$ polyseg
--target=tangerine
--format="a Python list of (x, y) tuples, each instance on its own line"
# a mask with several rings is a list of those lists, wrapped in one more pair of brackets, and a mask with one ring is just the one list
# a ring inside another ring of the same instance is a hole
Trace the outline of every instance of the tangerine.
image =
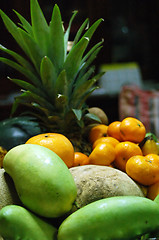
[(149, 154), (145, 156), (137, 155), (132, 157), (127, 161), (126, 168), (126, 173), (133, 179), (139, 183), (148, 186), (154, 184), (159, 181), (159, 156), (156, 154)]
[(142, 155), (142, 151), (138, 145), (132, 142), (126, 141), (124, 142), (120, 142), (120, 143), (116, 145), (115, 149), (116, 157), (114, 163), (117, 168), (123, 171), (126, 171), (126, 164), (129, 158), (136, 155)]
[(93, 148), (92, 146), (93, 150), (97, 145), (99, 143), (109, 143), (113, 145), (114, 148), (119, 142), (116, 138), (111, 137), (107, 136), (109, 137), (102, 137), (98, 139), (93, 143)]
[(159, 193), (159, 181), (149, 186), (147, 192), (147, 197), (152, 200), (154, 200)]
[(146, 134), (146, 129), (142, 122), (139, 120), (135, 118), (131, 117), (126, 117), (128, 118), (123, 119), (120, 126), (120, 134), (123, 141), (129, 141), (137, 143), (140, 143), (144, 138)]
[(48, 148), (54, 152), (64, 161), (68, 168), (72, 167), (73, 166), (74, 158), (74, 149), (72, 144), (68, 138), (61, 134), (57, 133), (42, 133), (44, 134), (39, 134), (32, 137), (27, 140), (26, 144), (35, 144), (43, 146), (47, 148)]
[(107, 143), (99, 143), (92, 151), (89, 156), (89, 163), (91, 164), (102, 165), (109, 166), (115, 159), (115, 148), (111, 145), (113, 144)]
[(74, 159), (73, 167), (78, 166), (86, 165), (89, 164), (89, 158), (86, 154), (79, 152), (75, 152)]
[(90, 129), (89, 136), (89, 140), (92, 144), (98, 139), (102, 137), (103, 137), (107, 136), (107, 132), (108, 126), (104, 124), (99, 124), (95, 126)]
[(108, 125), (107, 134), (109, 136), (115, 138), (119, 141), (123, 141), (122, 140), (120, 133), (120, 128), (121, 122), (119, 121), (115, 121), (113, 122)]

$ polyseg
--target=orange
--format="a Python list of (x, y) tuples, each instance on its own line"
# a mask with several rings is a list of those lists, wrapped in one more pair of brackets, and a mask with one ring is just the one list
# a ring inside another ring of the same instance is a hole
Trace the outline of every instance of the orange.
[(142, 155), (142, 152), (140, 148), (137, 144), (136, 144), (132, 142), (126, 141), (124, 142), (120, 142), (120, 143), (116, 145), (115, 149), (116, 157), (114, 163), (117, 168), (123, 171), (126, 171), (126, 164), (129, 158), (136, 155)]
[(104, 124), (99, 124), (95, 126), (90, 129), (89, 136), (89, 140), (92, 144), (98, 139), (102, 137), (108, 136), (107, 135), (107, 130), (108, 126)]
[(25, 143), (28, 144), (35, 144), (43, 146), (50, 149), (51, 150), (57, 154), (65, 163), (69, 168), (73, 166), (74, 158), (74, 149), (72, 144), (69, 140), (68, 138), (61, 134), (57, 133), (46, 133), (42, 134), (39, 134), (32, 137)]
[(75, 152), (74, 159), (73, 167), (78, 166), (86, 165), (89, 164), (89, 157), (83, 153), (79, 152)]
[(122, 141), (122, 139), (120, 135), (120, 128), (121, 122), (119, 121), (115, 121), (113, 122), (108, 125), (107, 134), (108, 136), (116, 138), (118, 141)]
[(121, 137), (123, 140), (124, 141), (131, 141), (136, 143), (140, 143), (144, 138), (146, 134), (146, 129), (142, 122), (135, 118), (131, 117), (126, 117), (128, 118), (123, 119), (120, 126), (120, 131)]
[(133, 179), (139, 183), (148, 186), (154, 184), (159, 181), (159, 156), (156, 154), (149, 154), (145, 156), (143, 156), (137, 155), (132, 157), (127, 161), (126, 168), (126, 173)]
[(90, 154), (89, 157), (89, 162), (90, 164), (103, 165), (109, 166), (115, 159), (115, 148), (109, 143), (99, 143), (93, 150)]
[(154, 200), (159, 193), (159, 181), (149, 186), (147, 192), (147, 197), (152, 200)]
[(112, 137), (102, 137), (98, 139), (93, 143), (93, 149), (96, 147), (98, 143), (109, 143), (113, 145), (114, 148), (119, 142), (118, 140)]

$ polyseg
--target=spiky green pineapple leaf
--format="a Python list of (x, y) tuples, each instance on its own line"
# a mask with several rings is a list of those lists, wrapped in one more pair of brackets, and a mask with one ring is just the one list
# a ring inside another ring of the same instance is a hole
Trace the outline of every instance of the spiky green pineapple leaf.
[(40, 48), (36, 43), (32, 37), (31, 39), (31, 37), (28, 33), (23, 30), (19, 28), (19, 32), (21, 35), (22, 39), (25, 44), (27, 48), (27, 50), (29, 54), (29, 56), (34, 65), (37, 72), (39, 73), (40, 69), (41, 60), (44, 56), (45, 55), (43, 51), (43, 48)]
[[(85, 56), (83, 57), (82, 62), (83, 64), (86, 60), (87, 62), (87, 59), (91, 56), (95, 57), (91, 60), (93, 61), (102, 47), (101, 45), (103, 44), (104, 40), (102, 39), (103, 40), (93, 46)], [(96, 52), (95, 51), (97, 50), (98, 48), (98, 51)], [(93, 55), (94, 52), (96, 53), (94, 54)]]
[(55, 109), (53, 105), (49, 102), (45, 99), (47, 98), (44, 98), (32, 92), (28, 91), (26, 91), (27, 96), (31, 98), (29, 99), (33, 99), (31, 100), (36, 103), (45, 108), (47, 108), (53, 111), (55, 111)]
[(68, 97), (64, 95), (60, 94), (58, 94), (55, 100), (55, 106), (57, 110), (57, 112), (63, 112), (64, 113), (67, 109), (68, 101)]
[(57, 70), (60, 72), (63, 66), (65, 57), (64, 58), (65, 53), (64, 44), (64, 32), (61, 15), (59, 8), (56, 3), (55, 6), (54, 5), (51, 21), (49, 26), (50, 30), (50, 51), (52, 55), (52, 57), (51, 59), (56, 67)]
[(44, 57), (43, 58), (41, 62), (40, 70), (40, 74), (45, 90), (47, 90), (49, 95), (52, 100), (55, 98), (55, 85), (57, 77), (57, 74), (56, 69), (52, 61), (46, 56)]
[(8, 59), (1, 57), (0, 56), (0, 61), (4, 63), (17, 70), (17, 71), (21, 73), (31, 81), (32, 81), (33, 84), (39, 86), (39, 79), (30, 71), (17, 63), (9, 59)]
[(88, 38), (82, 38), (71, 50), (68, 55), (64, 64), (64, 67), (63, 67), (66, 71), (67, 72), (67, 76), (70, 86), (69, 88), (71, 89), (72, 85), (73, 85), (74, 79), (79, 69), (82, 57), (85, 50), (88, 44), (89, 40)]
[(76, 88), (73, 92), (72, 96), (71, 97), (71, 106), (73, 106), (77, 107), (76, 103), (78, 102), (80, 98), (82, 98), (83, 95), (95, 84), (97, 80), (94, 78), (88, 80), (87, 81), (82, 84), (81, 84), (80, 88)]
[(99, 47), (93, 52), (92, 53), (89, 57), (86, 62), (83, 63), (79, 71), (78, 76), (76, 81), (80, 81), (78, 79), (82, 78), (80, 77), (84, 75), (87, 70), (90, 66), (91, 64), (97, 56), (102, 47), (101, 45), (100, 47)]
[(74, 11), (72, 16), (69, 22), (68, 27), (64, 35), (64, 40), (65, 54), (65, 59), (66, 57), (67, 52), (67, 48), (69, 37), (70, 31), (72, 23), (75, 17), (78, 12), (79, 11)]
[(6, 53), (13, 57), (17, 62), (25, 68), (32, 72), (34, 75), (35, 73), (34, 68), (32, 66), (27, 60), (20, 55), (13, 51), (6, 48), (0, 44), (0, 50), (1, 50)]
[(81, 108), (86, 101), (87, 98), (88, 100), (88, 98), (92, 93), (94, 91), (100, 87), (96, 86), (93, 86), (95, 87), (90, 88), (88, 91), (83, 94), (84, 95), (77, 100), (79, 101), (76, 101), (76, 108), (79, 109)]
[(28, 21), (19, 13), (17, 11), (13, 10), (18, 17), (21, 22), (20, 26), (33, 37), (33, 34), (32, 27)]
[(49, 41), (49, 28), (46, 20), (41, 9), (39, 4), (37, 0), (30, 0), (30, 7), (31, 17), (32, 29), (35, 41), (36, 41), (39, 47), (39, 48), (43, 49), (43, 51), (46, 55), (48, 52), (47, 46), (48, 46), (50, 42)]
[(81, 85), (87, 81), (94, 72), (95, 70), (95, 66), (91, 66), (85, 74), (82, 74), (84, 75), (80, 78), (79, 76), (75, 82), (74, 86), (74, 90), (79, 89)]
[(73, 42), (73, 46), (78, 42), (85, 28), (87, 30), (89, 26), (89, 19), (87, 18), (80, 27), (76, 34), (76, 35)]
[(43, 92), (45, 91), (41, 91), (41, 89), (36, 87), (28, 82), (18, 79), (13, 79), (9, 77), (7, 78), (10, 80), (21, 87), (21, 88), (25, 90), (29, 90), (29, 91), (34, 93), (42, 97), (46, 97), (45, 93)]
[(92, 23), (92, 27), (91, 25), (89, 29), (88, 27), (88, 29), (84, 35), (82, 36), (85, 37), (86, 37), (90, 39), (90, 41), (94, 33), (98, 27), (99, 25), (103, 20), (101, 17), (100, 19), (98, 19), (93, 25)]
[(66, 73), (66, 72), (65, 68), (64, 70), (62, 70), (58, 76), (55, 86), (55, 91), (54, 89), (55, 95), (60, 94), (64, 95), (68, 97), (68, 81)]
[(12, 105), (11, 114), (11, 116), (13, 116), (20, 104), (25, 105), (29, 105), (31, 99), (29, 97), (26, 92), (24, 92), (19, 96), (15, 97), (14, 101)]
[(29, 56), (25, 43), (24, 43), (20, 34), (18, 28), (14, 22), (1, 10), (0, 9), (0, 14), (5, 25), (10, 34), (11, 34), (21, 48), (26, 54), (28, 56)]

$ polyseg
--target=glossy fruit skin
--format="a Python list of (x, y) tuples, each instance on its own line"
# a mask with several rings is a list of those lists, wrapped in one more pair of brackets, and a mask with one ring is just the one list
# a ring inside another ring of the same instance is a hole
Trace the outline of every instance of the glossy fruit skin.
[(49, 149), (38, 145), (32, 144), (22, 144), (11, 149), (5, 156), (3, 163), (4, 168), (7, 173), (11, 176), (13, 180), (18, 194), (20, 199), (25, 206), (32, 211), (37, 214), (44, 217), (58, 217), (68, 212), (72, 207), (72, 205), (76, 197), (77, 191), (75, 183), (73, 178), (66, 165), (59, 156)]
[(78, 210), (65, 219), (59, 228), (58, 233), (58, 240), (97, 240), (125, 240), (132, 239), (143, 234), (157, 230), (159, 226), (159, 207), (157, 203), (149, 199), (143, 197), (131, 196), (118, 196), (104, 199), (91, 203), (84, 207)]
[(128, 141), (123, 141), (125, 142), (120, 142), (120, 143), (116, 145), (115, 149), (116, 155), (115, 161), (114, 163), (117, 168), (125, 172), (126, 170), (126, 164), (129, 158), (133, 156), (140, 155), (142, 155), (142, 152), (139, 146), (136, 144), (132, 142)]
[(46, 147), (53, 151), (54, 152), (64, 161), (68, 168), (73, 166), (74, 156), (74, 149), (72, 144), (69, 139), (62, 134), (56, 133), (41, 133), (43, 134), (39, 134), (32, 137), (27, 140), (26, 144), (35, 144)]
[(120, 126), (120, 134), (123, 142), (124, 141), (130, 141), (136, 143), (140, 143), (144, 138), (146, 134), (146, 129), (142, 122), (139, 120), (135, 118), (131, 117), (126, 117), (128, 118), (123, 119)]
[(126, 166), (126, 173), (134, 180), (143, 185), (149, 186), (159, 181), (159, 156), (155, 154), (149, 154), (145, 156), (141, 156), (139, 155), (133, 156), (127, 161)]
[(53, 226), (23, 207), (22, 206), (14, 205), (9, 205), (4, 207), (4, 208), (0, 210), (0, 235), (5, 239), (10, 239), (14, 240), (18, 239), (22, 239), (41, 240), (39, 239), (48, 240), (54, 240), (57, 234), (57, 229)]

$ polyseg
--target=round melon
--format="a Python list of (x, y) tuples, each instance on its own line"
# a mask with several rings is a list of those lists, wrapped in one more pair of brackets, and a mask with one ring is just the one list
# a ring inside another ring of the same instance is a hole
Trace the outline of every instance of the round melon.
[(116, 196), (139, 196), (144, 197), (144, 195), (140, 187), (125, 173), (119, 170), (109, 167), (105, 166), (93, 165), (83, 165), (85, 166), (81, 166), (70, 168), (70, 171), (75, 181), (77, 188), (77, 195), (75, 203), (75, 210), (84, 206), (90, 203), (100, 199)]

